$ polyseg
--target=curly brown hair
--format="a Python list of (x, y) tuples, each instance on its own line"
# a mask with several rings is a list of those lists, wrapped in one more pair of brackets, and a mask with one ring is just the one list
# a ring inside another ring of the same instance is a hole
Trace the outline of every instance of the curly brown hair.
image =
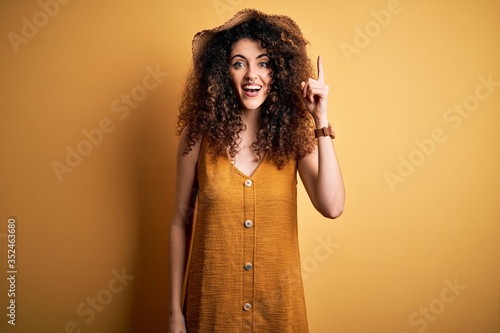
[(259, 110), (259, 129), (256, 140), (252, 145), (259, 157), (263, 154), (275, 162), (279, 168), (283, 168), (290, 159), (298, 159), (314, 150), (315, 142), (312, 133), (312, 118), (303, 100), (300, 84), (312, 76), (312, 66), (306, 48), (308, 42), (302, 37), (262, 18), (254, 18), (227, 30), (218, 32), (201, 55), (197, 58), (189, 74), (182, 96), (176, 134), (180, 135), (183, 129), (188, 127), (187, 142), (184, 152), (185, 156), (191, 151), (197, 139), (203, 138), (209, 142), (214, 157), (228, 154), (232, 161), (239, 151), (238, 145), (240, 141), (239, 132), (246, 130), (242, 120), (239, 102), (229, 74), (229, 59), (232, 47), (238, 40), (246, 38), (261, 43), (262, 48), (268, 49), (271, 83), (269, 94)]

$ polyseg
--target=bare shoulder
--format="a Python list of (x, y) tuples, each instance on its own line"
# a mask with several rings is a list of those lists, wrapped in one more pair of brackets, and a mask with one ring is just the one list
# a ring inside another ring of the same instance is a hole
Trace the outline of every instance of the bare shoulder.
[(301, 177), (301, 178), (308, 177), (317, 173), (318, 163), (318, 150), (317, 145), (312, 152), (304, 156), (298, 160), (298, 170)]
[(177, 150), (176, 177), (176, 210), (178, 218), (175, 223), (180, 223), (181, 221), (186, 224), (190, 223), (192, 219), (186, 218), (191, 216), (190, 212), (193, 207), (197, 184), (196, 175), (196, 169), (201, 147), (201, 140), (196, 141), (189, 153), (185, 154), (186, 145), (189, 139), (188, 136), (188, 129), (184, 129), (181, 135)]
[(185, 153), (189, 138), (188, 136), (189, 130), (188, 126), (182, 131), (178, 145), (177, 154), (177, 161), (178, 165), (183, 164), (189, 164), (194, 163), (195, 165), (198, 160), (201, 148), (201, 139), (195, 140), (195, 145), (191, 146), (191, 150), (186, 155)]

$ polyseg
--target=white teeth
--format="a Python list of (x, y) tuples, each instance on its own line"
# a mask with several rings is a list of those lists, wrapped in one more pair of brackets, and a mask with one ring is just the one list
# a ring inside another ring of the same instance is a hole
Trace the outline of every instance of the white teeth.
[(261, 88), (261, 86), (253, 85), (245, 85), (244, 84), (243, 89), (254, 90), (260, 90)]

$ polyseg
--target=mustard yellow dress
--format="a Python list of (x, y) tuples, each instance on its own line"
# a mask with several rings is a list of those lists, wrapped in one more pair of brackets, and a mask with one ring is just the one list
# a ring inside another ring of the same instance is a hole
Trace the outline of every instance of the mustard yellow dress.
[(235, 167), (228, 157), (219, 157), (214, 162), (207, 143), (203, 141), (197, 168), (197, 174), (199, 187), (196, 220), (187, 282), (184, 312), (189, 333), (205, 332), (210, 333), (260, 332), (279, 333), (308, 333), (308, 328), (299, 257), (297, 218), (297, 161), (291, 161), (280, 171), (275, 164), (264, 157), (252, 176), (247, 176)]

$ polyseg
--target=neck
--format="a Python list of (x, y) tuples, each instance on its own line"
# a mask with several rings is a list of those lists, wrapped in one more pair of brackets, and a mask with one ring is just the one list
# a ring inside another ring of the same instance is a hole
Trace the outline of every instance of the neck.
[(241, 112), (243, 122), (247, 127), (248, 128), (253, 128), (257, 126), (258, 122), (258, 118), (259, 110), (254, 110), (242, 109)]

